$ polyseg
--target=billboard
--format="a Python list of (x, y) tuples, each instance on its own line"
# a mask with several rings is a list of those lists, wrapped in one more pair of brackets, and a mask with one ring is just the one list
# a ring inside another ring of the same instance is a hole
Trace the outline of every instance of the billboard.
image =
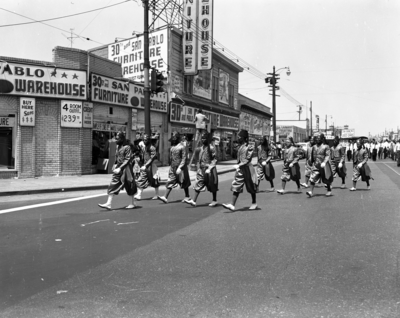
[[(123, 77), (138, 81), (144, 82), (144, 36), (142, 34), (125, 40), (108, 45), (108, 59), (121, 64)], [(149, 32), (149, 57), (150, 67), (158, 69), (165, 76), (167, 76), (168, 66), (168, 28)]]
[(226, 72), (220, 69), (219, 72), (219, 102), (222, 103), (229, 105), (229, 74)]
[(343, 131), (342, 129), (341, 137), (344, 138), (350, 138), (355, 136), (355, 129), (344, 129)]
[(183, 55), (184, 75), (196, 75), (199, 70), (210, 70), (212, 67), (213, 32), (213, 0), (187, 0), (183, 2), (183, 10), (182, 14), (183, 20)]
[(211, 100), (212, 92), (212, 81), (211, 70), (209, 71), (199, 71), (199, 73), (193, 77), (193, 95), (199, 96), (207, 99)]
[(44, 66), (28, 65), (16, 63), (0, 62), (0, 94), (23, 95), (27, 97), (36, 97), (63, 98), (82, 100), (86, 99), (86, 71), (71, 70), (58, 68), (54, 66)]

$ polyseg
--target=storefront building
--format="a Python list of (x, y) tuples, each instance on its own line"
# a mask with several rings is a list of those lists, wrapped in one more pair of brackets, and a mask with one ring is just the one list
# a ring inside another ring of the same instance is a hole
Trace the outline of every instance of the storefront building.
[(277, 135), (279, 136), (279, 140), (282, 144), (284, 142), (286, 138), (291, 137), (292, 137), (295, 143), (300, 142), (305, 142), (307, 139), (307, 129), (296, 126), (290, 125), (277, 125)]
[(255, 145), (261, 140), (263, 136), (270, 136), (271, 128), (271, 120), (273, 116), (269, 107), (251, 99), (240, 94), (238, 96), (238, 103), (241, 111), (240, 118), (240, 129), (246, 129), (249, 133), (249, 142)]

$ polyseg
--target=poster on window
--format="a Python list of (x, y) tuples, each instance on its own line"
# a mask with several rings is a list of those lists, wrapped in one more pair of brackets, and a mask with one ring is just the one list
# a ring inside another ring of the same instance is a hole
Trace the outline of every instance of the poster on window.
[(205, 98), (211, 100), (212, 92), (212, 87), (211, 82), (212, 78), (211, 74), (211, 70), (209, 71), (199, 71), (198, 75), (193, 76), (193, 95), (194, 95)]
[(229, 74), (226, 72), (222, 70), (219, 70), (219, 102), (229, 105)]
[(83, 128), (93, 128), (93, 103), (87, 102), (83, 102), (83, 116), (82, 114), (83, 122)]
[(131, 130), (137, 130), (138, 124), (138, 116), (137, 109), (133, 109), (131, 110), (132, 112), (131, 114), (132, 120)]
[(61, 103), (61, 127), (80, 128), (82, 127), (82, 102), (74, 101), (70, 101), (62, 100)]

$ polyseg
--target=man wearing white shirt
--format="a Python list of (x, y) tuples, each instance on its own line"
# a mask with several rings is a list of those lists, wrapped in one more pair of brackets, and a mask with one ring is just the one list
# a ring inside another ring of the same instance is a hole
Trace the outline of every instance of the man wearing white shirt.
[(396, 144), (395, 145), (394, 150), (396, 155), (397, 163), (397, 167), (399, 167), (400, 165), (400, 139), (398, 139)]
[(365, 144), (364, 145), (366, 150), (367, 148), (368, 153), (368, 157), (371, 158), (371, 151), (370, 147), (371, 148), (369, 140), (366, 140)]
[(378, 154), (378, 159), (382, 159), (383, 149), (383, 142), (381, 139), (378, 144), (379, 145)]
[(386, 159), (388, 155), (389, 145), (389, 143), (387, 139), (386, 139), (384, 143), (383, 144), (383, 149), (384, 159)]
[(351, 141), (348, 141), (346, 145), (346, 149), (347, 161), (350, 161), (352, 157), (352, 145)]

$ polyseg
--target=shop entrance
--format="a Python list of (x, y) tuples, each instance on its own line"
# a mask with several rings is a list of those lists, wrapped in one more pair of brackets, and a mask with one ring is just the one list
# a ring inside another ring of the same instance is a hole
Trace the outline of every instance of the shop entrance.
[(0, 169), (14, 169), (14, 159), (12, 156), (12, 128), (2, 128), (4, 127), (0, 128)]

